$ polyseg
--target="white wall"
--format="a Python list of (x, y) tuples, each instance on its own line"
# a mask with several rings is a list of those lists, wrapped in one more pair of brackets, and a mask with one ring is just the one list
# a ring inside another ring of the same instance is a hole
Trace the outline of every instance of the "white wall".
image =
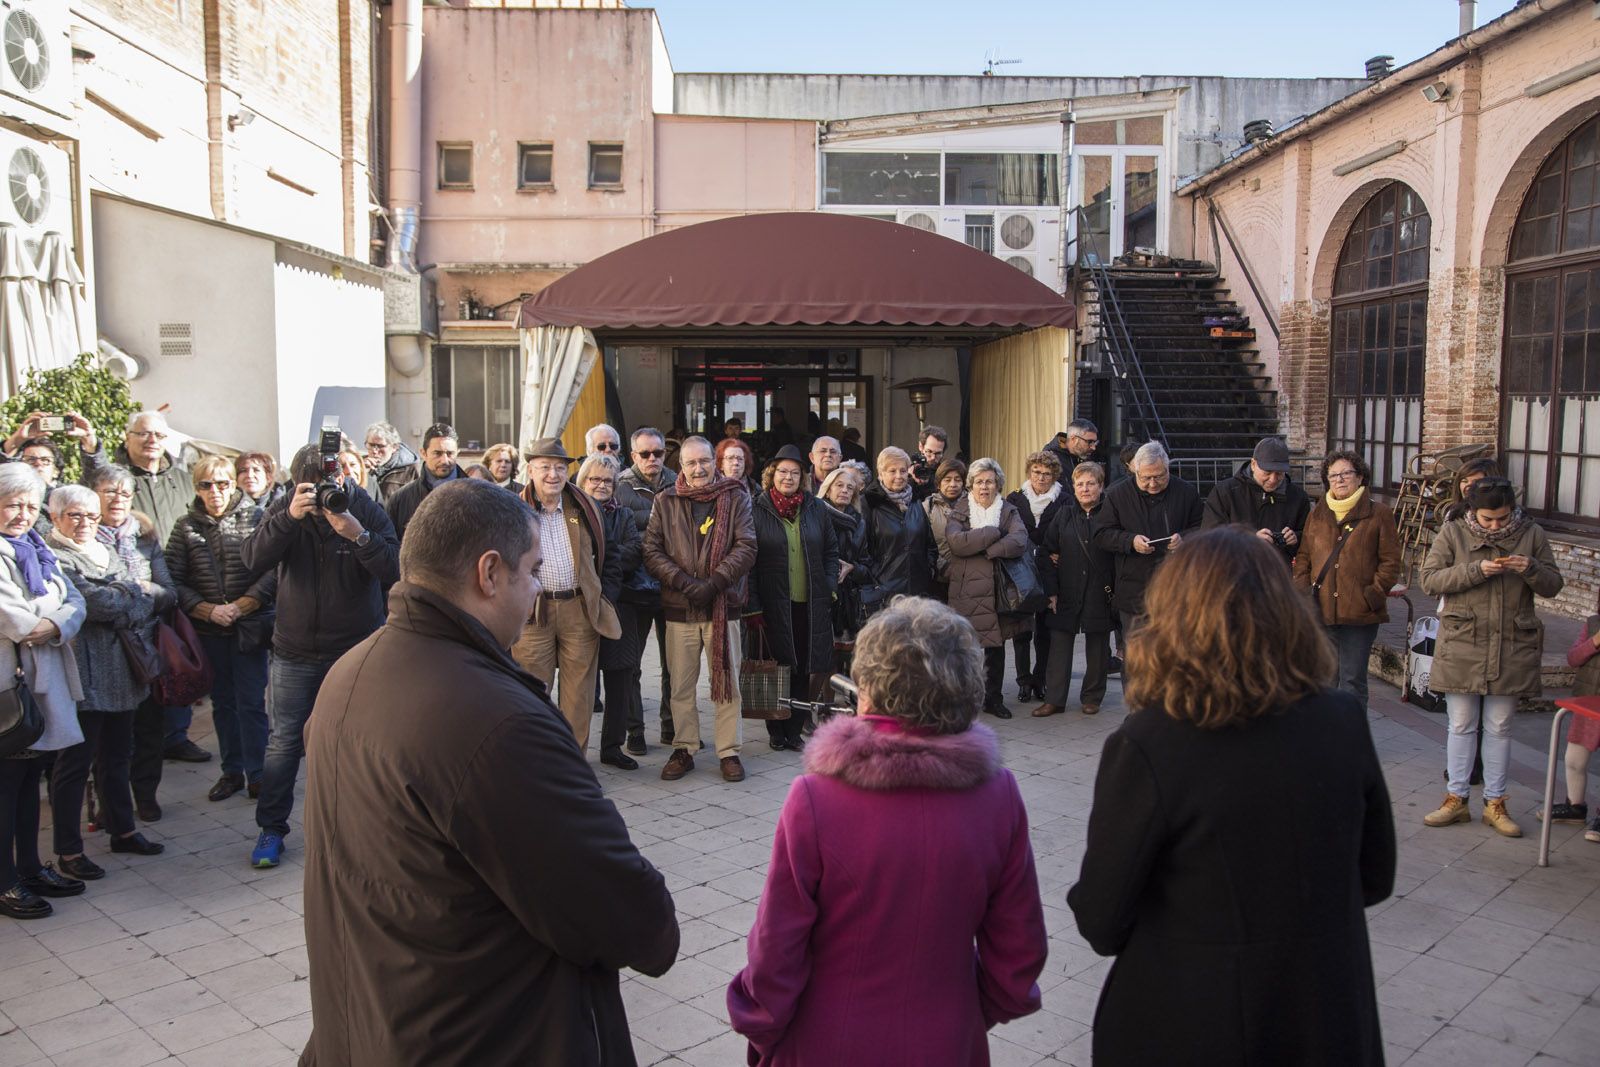
[(338, 415), (342, 431), (358, 442), (367, 423), (385, 418), (386, 394), (383, 293), (381, 286), (335, 275), (308, 262), (285, 262), (282, 257), (274, 265), (277, 411), (276, 448), (286, 462), (298, 448), (312, 441), (325, 416)]

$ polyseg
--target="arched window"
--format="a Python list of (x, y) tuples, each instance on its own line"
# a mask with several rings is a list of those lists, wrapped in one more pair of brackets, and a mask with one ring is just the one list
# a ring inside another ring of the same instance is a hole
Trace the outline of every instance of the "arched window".
[(1579, 126), (1545, 161), (1526, 196), (1513, 231), (1507, 271), (1504, 350), (1503, 451), (1511, 478), (1524, 489), (1526, 506), (1541, 517), (1600, 525), (1600, 117)]
[(1420, 451), (1426, 337), (1430, 218), (1418, 194), (1402, 183), (1394, 182), (1380, 188), (1360, 211), (1342, 246), (1334, 285), (1329, 412), (1329, 449), (1349, 449), (1366, 457), (1373, 471), (1373, 486), (1379, 490), (1395, 487), (1409, 460)]

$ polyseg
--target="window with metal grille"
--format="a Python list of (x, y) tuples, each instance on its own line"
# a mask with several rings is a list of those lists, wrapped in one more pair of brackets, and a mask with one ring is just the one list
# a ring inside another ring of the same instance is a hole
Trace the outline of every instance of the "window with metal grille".
[(438, 142), (438, 189), (471, 189), (473, 185), (473, 150), (471, 142)]
[(1420, 451), (1427, 325), (1427, 286), (1431, 220), (1419, 196), (1404, 183), (1394, 182), (1379, 189), (1358, 214), (1342, 246), (1334, 287), (1329, 406), (1329, 448), (1354, 451), (1364, 456), (1373, 470), (1373, 488), (1380, 491), (1395, 487), (1408, 462)]
[(1545, 160), (1525, 198), (1513, 231), (1506, 285), (1502, 426), (1502, 450), (1508, 476), (1523, 489), (1525, 506), (1541, 518), (1591, 526), (1600, 525), (1600, 117), (1581, 125)]
[(601, 143), (591, 142), (589, 146), (589, 187), (621, 187), (622, 182), (623, 146), (619, 143)]
[(990, 214), (967, 214), (965, 218), (965, 243), (978, 250), (992, 254), (994, 250), (994, 216)]
[(525, 142), (519, 144), (518, 177), (518, 187), (523, 189), (550, 186), (553, 181), (553, 144), (546, 142)]

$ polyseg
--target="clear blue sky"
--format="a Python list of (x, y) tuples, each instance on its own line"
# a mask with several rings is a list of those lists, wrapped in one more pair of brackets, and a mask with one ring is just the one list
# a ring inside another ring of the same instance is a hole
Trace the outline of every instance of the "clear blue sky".
[[(1235, 76), (1362, 76), (1366, 58), (1391, 53), (1399, 65), (1426, 54), (1457, 34), (1458, 0), (999, 0), (802, 0), (630, 0), (630, 6), (656, 8), (676, 71), (980, 74), (988, 53), (1022, 62), (996, 68), (1005, 75), (1066, 75), (1211, 74)], [(1515, 0), (1485, 0), (1477, 5), (1479, 25), (1512, 9)]]

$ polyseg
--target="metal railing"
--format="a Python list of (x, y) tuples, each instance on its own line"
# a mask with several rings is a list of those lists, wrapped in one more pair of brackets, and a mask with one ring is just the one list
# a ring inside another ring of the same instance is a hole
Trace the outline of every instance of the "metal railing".
[[(1251, 460), (1249, 455), (1228, 457), (1195, 457), (1173, 456), (1170, 462), (1170, 472), (1195, 486), (1204, 497), (1218, 484), (1232, 477)], [(1320, 485), (1313, 486), (1313, 481), (1320, 481), (1320, 460), (1308, 458), (1290, 458), (1290, 478), (1308, 492), (1320, 492)]]

